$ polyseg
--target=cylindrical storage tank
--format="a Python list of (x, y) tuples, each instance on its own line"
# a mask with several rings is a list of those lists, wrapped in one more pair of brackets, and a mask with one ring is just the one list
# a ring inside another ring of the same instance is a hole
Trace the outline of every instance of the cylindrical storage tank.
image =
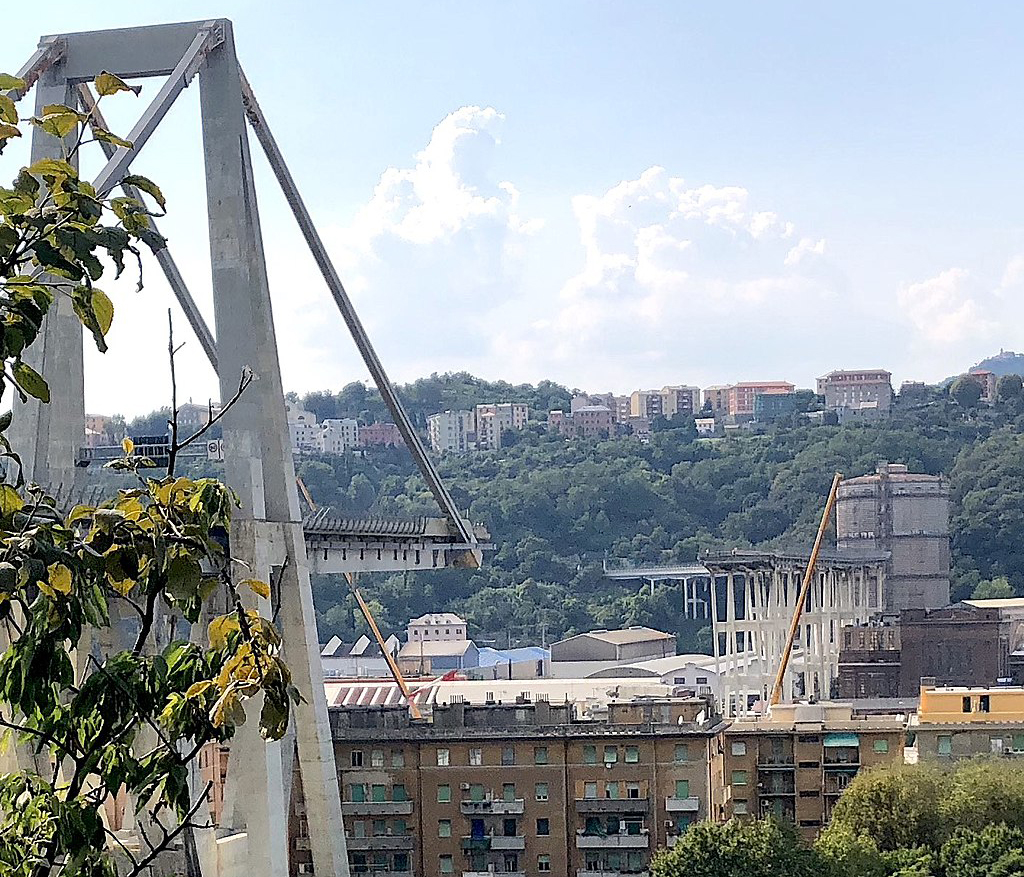
[(852, 552), (874, 550), (890, 552), (883, 593), (886, 610), (897, 611), (906, 608), (934, 608), (947, 605), (949, 601), (950, 546), (949, 541), (949, 487), (943, 477), (908, 472), (906, 465), (882, 463), (873, 474), (850, 479), (840, 485), (836, 506), (837, 544), (840, 551)]

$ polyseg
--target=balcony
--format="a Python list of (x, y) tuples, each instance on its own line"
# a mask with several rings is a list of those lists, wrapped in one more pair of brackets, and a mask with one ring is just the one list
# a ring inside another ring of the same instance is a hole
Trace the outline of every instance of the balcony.
[(826, 759), (823, 764), (824, 771), (858, 771), (861, 765), (859, 761), (835, 760)]
[(768, 755), (759, 757), (757, 764), (758, 770), (792, 770), (795, 766), (795, 762), (792, 754), (785, 755)]
[(294, 849), (298, 851), (307, 851), (311, 849), (311, 844), (309, 836), (299, 836), (294, 838)]
[(584, 798), (574, 800), (576, 812), (583, 814), (600, 813), (615, 813), (644, 814), (649, 812), (649, 797), (641, 798)]
[(501, 870), (500, 872), (497, 868), (495, 870), (481, 871), (462, 871), (462, 877), (495, 877), (496, 874), (500, 874), (503, 877), (526, 877), (525, 872), (521, 871), (516, 871), (510, 872)]
[(666, 798), (665, 805), (666, 812), (697, 812), (699, 809), (700, 799), (693, 796), (682, 798), (670, 796)]
[(399, 836), (346, 837), (346, 846), (349, 851), (413, 851), (415, 838), (411, 835)]
[(460, 804), (461, 814), (472, 816), (491, 815), (520, 815), (524, 813), (525, 799), (516, 799), (508, 801), (499, 799), (495, 800), (488, 799), (481, 801), (462, 800)]
[(581, 829), (577, 831), (576, 844), (577, 849), (649, 849), (649, 835), (647, 829), (643, 829), (639, 834), (618, 833), (605, 836), (583, 834)]
[(494, 835), (491, 838), (490, 850), (495, 851), (525, 851), (525, 836), (516, 836)]
[(342, 809), (343, 815), (362, 816), (404, 816), (411, 815), (413, 811), (413, 802), (409, 801), (399, 802), (342, 802)]
[(463, 836), (461, 840), (461, 849), (468, 852), (478, 852), (489, 851), (491, 848), (491, 836)]
[(370, 864), (365, 864), (361, 865), (350, 865), (350, 874), (372, 874), (376, 877), (414, 877), (413, 870), (399, 871), (392, 870), (386, 867), (382, 870), (375, 866)]
[(600, 870), (578, 869), (576, 872), (576, 877), (648, 877), (648, 871), (637, 872), (618, 870)]

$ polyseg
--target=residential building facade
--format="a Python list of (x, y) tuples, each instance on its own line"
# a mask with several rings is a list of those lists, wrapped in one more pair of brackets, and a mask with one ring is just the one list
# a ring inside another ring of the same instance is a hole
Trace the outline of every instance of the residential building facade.
[(733, 387), (730, 385), (714, 385), (705, 388), (703, 391), (703, 398), (702, 407), (709, 407), (714, 414), (719, 415), (724, 415), (728, 413), (729, 407), (729, 392)]
[(548, 421), (549, 429), (569, 438), (578, 438), (597, 439), (608, 438), (614, 435), (616, 427), (611, 410), (605, 405), (593, 405), (574, 408), (568, 415), (561, 411), (553, 411), (549, 413)]
[(725, 817), (756, 818), (770, 816), (791, 821), (805, 838), (812, 839), (826, 825), (843, 790), (860, 770), (880, 763), (902, 761), (906, 718), (902, 715), (880, 716), (856, 716), (848, 704), (822, 703), (777, 704), (768, 717), (735, 721), (725, 732), (726, 789)]
[(341, 455), (346, 453), (358, 446), (359, 434), (359, 425), (357, 420), (353, 418), (346, 418), (342, 419), (326, 419), (321, 423), (318, 441), (318, 449), (323, 453), (328, 454)]
[(880, 621), (859, 625), (849, 625), (842, 629), (842, 644), (839, 655), (838, 689), (840, 698), (891, 698), (900, 696), (901, 654), (900, 623), (890, 621), (886, 623)]
[(637, 390), (632, 393), (630, 399), (630, 415), (634, 417), (644, 417), (648, 419), (653, 419), (659, 416), (664, 416), (664, 398), (661, 392), (657, 390)]
[(397, 425), (391, 422), (376, 422), (372, 424), (359, 426), (359, 432), (358, 443), (359, 447), (398, 447), (405, 444)]
[(994, 372), (978, 369), (980, 370), (973, 370), (964, 376), (978, 384), (981, 390), (980, 402), (989, 405), (993, 405), (997, 400), (997, 389), (998, 377)]
[[(522, 700), (516, 703), (434, 706), (430, 723), (412, 723), (404, 706), (332, 709), (330, 715), (351, 871), (355, 873), (488, 875), (494, 873), (524, 876), (642, 874), (656, 848), (670, 845), (694, 821), (717, 816), (721, 809), (722, 769), (721, 722), (704, 700), (675, 699), (611, 702), (601, 719), (580, 718), (574, 705)], [(291, 810), (292, 874), (305, 873), (310, 859), (303, 839), (301, 787), (296, 788)]]
[(875, 408), (881, 415), (887, 415), (890, 411), (893, 394), (891, 383), (891, 373), (881, 369), (872, 370), (835, 370), (817, 379), (817, 394), (825, 397), (825, 407), (829, 410), (846, 408), (851, 409), (860, 409), (863, 403), (876, 403)]
[(303, 408), (299, 403), (286, 401), (286, 411), (292, 449), (294, 453), (310, 452), (319, 450), (320, 428), (315, 414)]
[(793, 384), (783, 381), (772, 381), (768, 382), (743, 382), (727, 387), (727, 413), (734, 419), (752, 419), (754, 416), (756, 396), (763, 394), (776, 394), (793, 393), (796, 388)]
[(411, 620), (407, 626), (407, 642), (413, 643), (420, 641), (454, 641), (467, 639), (467, 626), (465, 620), (456, 614), (447, 612), (440, 613), (429, 613)]
[(934, 679), (923, 679), (920, 688), (920, 703), (916, 714), (911, 716), (908, 728), (907, 760), (913, 762), (948, 761), (985, 755), (1006, 755), (1018, 758), (1024, 754), (1024, 687), (937, 687)]
[(676, 385), (664, 387), (660, 392), (662, 396), (662, 415), (669, 419), (694, 417), (699, 411), (701, 406), (700, 393), (700, 388), (694, 386)]
[(475, 409), (475, 418), (477, 447), (481, 449), (497, 449), (502, 447), (502, 434), (507, 431), (524, 429), (528, 421), (528, 406), (523, 403), (489, 403), (477, 405)]
[(428, 434), (432, 449), (437, 453), (464, 453), (476, 445), (476, 430), (474, 413), (467, 410), (447, 411), (430, 415), (427, 419)]

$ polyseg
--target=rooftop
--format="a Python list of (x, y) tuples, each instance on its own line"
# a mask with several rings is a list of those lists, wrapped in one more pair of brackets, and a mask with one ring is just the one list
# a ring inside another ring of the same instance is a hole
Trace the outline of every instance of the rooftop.
[(467, 622), (455, 613), (443, 612), (441, 613), (429, 613), (414, 619), (409, 622), (410, 626), (417, 625), (432, 625), (436, 626), (445, 625), (463, 625)]
[(614, 644), (623, 644), (656, 640), (674, 639), (673, 635), (650, 628), (641, 626), (636, 626), (625, 629), (611, 630), (600, 629), (579, 634), (560, 641), (565, 642), (580, 637), (587, 637), (600, 640)]
[(1016, 597), (1012, 598), (974, 599), (963, 600), (962, 602), (977, 608), (1000, 609), (1024, 609), (1024, 597)]
[(400, 658), (434, 657), (447, 656), (456, 656), (465, 654), (470, 648), (475, 647), (473, 642), (469, 640), (427, 641), (408, 642), (403, 646), (399, 654)]

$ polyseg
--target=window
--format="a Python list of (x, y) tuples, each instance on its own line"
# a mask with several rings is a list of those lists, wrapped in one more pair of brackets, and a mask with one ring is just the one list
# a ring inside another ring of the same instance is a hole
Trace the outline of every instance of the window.
[(508, 837), (517, 837), (517, 823), (515, 818), (507, 818), (503, 820), (502, 831), (503, 836)]
[(504, 747), (502, 751), (502, 758), (501, 762), (503, 766), (510, 766), (515, 764), (515, 752), (514, 747)]
[(636, 746), (627, 746), (625, 749), (625, 763), (639, 763), (639, 748)]
[(454, 873), (454, 860), (452, 855), (441, 855), (439, 858), (439, 871), (443, 874), (449, 874)]
[(548, 818), (536, 818), (536, 834), (539, 836), (548, 836), (550, 833), (550, 826)]
[(810, 743), (815, 744), (820, 742), (820, 738), (819, 735), (813, 734), (802, 734), (798, 736), (798, 743)]
[(407, 824), (405, 819), (395, 819), (393, 825), (393, 832), (395, 836), (404, 837), (407, 832)]
[(384, 768), (384, 755), (382, 750), (373, 750), (371, 753), (371, 766), (374, 768)]
[(990, 712), (990, 695), (979, 695), (979, 700), (978, 711), (981, 712), (986, 713)]
[(962, 699), (962, 713), (970, 713), (972, 709), (971, 700), (970, 696), (963, 696)]
[(361, 803), (366, 801), (366, 784), (351, 784), (349, 787), (350, 801), (352, 802)]
[(675, 780), (675, 797), (682, 799), (690, 797), (689, 790), (689, 780)]
[(696, 683), (699, 685), (704, 685), (708, 684), (708, 677), (704, 676), (696, 676)]
[(1012, 749), (1015, 751), (1020, 751), (1024, 750), (1024, 734), (1014, 734), (1012, 737)]
[(604, 751), (603, 760), (606, 765), (617, 763), (618, 759), (618, 752), (616, 746), (605, 746)]
[(889, 753), (889, 741), (882, 739), (873, 741), (873, 751), (877, 753)]
[(733, 741), (731, 745), (731, 754), (734, 756), (745, 756), (747, 749), (745, 741)]
[(450, 750), (446, 748), (438, 748), (436, 751), (436, 760), (437, 766), (449, 766), (450, 760)]
[(505, 802), (512, 802), (516, 800), (516, 794), (515, 785), (512, 783), (504, 783), (502, 789), (502, 800)]
[(365, 821), (355, 821), (353, 824), (353, 836), (357, 838), (363, 838), (366, 836), (365, 831)]
[(951, 755), (952, 751), (952, 735), (938, 735), (937, 740), (937, 751), (939, 755)]
[(376, 803), (385, 802), (386, 800), (386, 788), (384, 784), (373, 784), (371, 788), (371, 800)]
[(471, 784), (470, 789), (470, 800), (474, 802), (480, 802), (484, 801), (485, 791), (483, 784)]
[(534, 763), (537, 765), (544, 765), (548, 764), (548, 749), (545, 745), (541, 747), (534, 747)]
[(447, 819), (438, 820), (438, 838), (447, 838), (452, 836), (452, 825), (451, 820)]
[(550, 855), (543, 854), (538, 856), (537, 867), (538, 872), (551, 872), (551, 860)]
[(451, 787), (447, 784), (437, 786), (437, 801), (440, 803), (447, 803), (451, 801)]
[(409, 854), (404, 852), (397, 852), (394, 854), (393, 865), (393, 870), (398, 873), (402, 873), (410, 871)]
[(386, 836), (387, 832), (387, 820), (383, 819), (374, 819), (372, 825), (372, 832), (374, 837), (379, 837)]
[(535, 799), (538, 801), (548, 801), (549, 797), (549, 788), (548, 783), (535, 783)]
[(747, 771), (743, 770), (733, 770), (731, 776), (731, 784), (735, 786), (745, 786), (747, 783)]
[(734, 799), (733, 804), (733, 813), (736, 815), (746, 815), (748, 811), (747, 806), (747, 799)]
[(472, 766), (478, 766), (482, 765), (482, 749), (478, 748), (469, 748), (468, 764)]
[(392, 801), (399, 802), (404, 802), (408, 800), (406, 786), (403, 784), (394, 784), (392, 787)]
[(400, 768), (405, 766), (405, 761), (404, 752), (401, 750), (393, 750), (391, 754), (391, 766), (394, 767)]
[(589, 799), (595, 799), (597, 796), (597, 782), (584, 782), (584, 798)]
[(619, 792), (619, 782), (605, 782), (605, 799), (617, 799), (620, 797)]
[(351, 767), (363, 767), (363, 752), (360, 750), (354, 750), (350, 752)]
[(676, 744), (674, 748), (674, 761), (677, 763), (684, 763), (689, 760), (688, 745), (686, 744)]
[(592, 745), (587, 745), (583, 747), (583, 763), (585, 764), (592, 765), (597, 763), (597, 756), (596, 747)]
[(626, 783), (626, 789), (627, 793), (626, 797), (630, 799), (640, 799), (640, 787), (638, 783)]

